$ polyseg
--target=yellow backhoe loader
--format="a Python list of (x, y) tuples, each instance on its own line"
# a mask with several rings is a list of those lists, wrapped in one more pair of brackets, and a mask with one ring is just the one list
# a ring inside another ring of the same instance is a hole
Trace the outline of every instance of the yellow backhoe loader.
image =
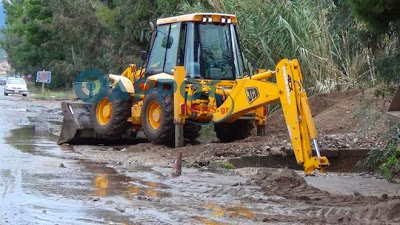
[[(113, 75), (108, 76), (114, 81), (113, 89), (93, 103), (81, 103), (65, 102), (61, 104), (64, 114), (63, 129), (58, 143), (92, 143), (134, 139), (136, 134), (143, 131), (149, 140), (157, 144), (182, 146), (185, 139), (194, 140), (198, 137), (201, 125), (213, 122), (217, 137), (223, 142), (229, 142), (249, 137), (255, 124), (257, 128), (257, 134), (261, 136), (265, 135), (266, 105), (280, 101), (297, 162), (303, 165), (307, 174), (330, 165), (327, 158), (320, 155), (317, 140), (317, 134), (309, 107), (306, 93), (303, 87), (303, 79), (298, 61), (284, 59), (279, 62), (274, 70), (259, 70), (254, 76), (247, 72), (238, 37), (236, 16), (225, 14), (199, 13), (161, 19), (157, 20), (157, 26), (153, 29), (148, 51), (144, 54), (142, 66), (130, 65), (121, 76)], [(269, 81), (271, 77), (276, 77), (276, 83)], [(311, 145), (314, 145), (315, 155), (313, 153)]]

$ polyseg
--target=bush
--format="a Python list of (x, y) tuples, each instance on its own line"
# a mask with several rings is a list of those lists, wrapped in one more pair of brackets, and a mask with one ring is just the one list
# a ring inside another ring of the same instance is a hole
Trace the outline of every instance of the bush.
[(379, 73), (378, 79), (382, 81), (388, 83), (393, 82), (397, 83), (400, 82), (400, 75), (399, 77), (400, 69), (400, 63), (399, 65), (400, 57), (400, 53), (395, 53), (397, 54), (386, 55), (382, 57), (378, 58), (377, 63), (376, 61), (378, 71)]
[(383, 149), (375, 149), (370, 152), (367, 158), (357, 163), (358, 170), (363, 171), (376, 171), (382, 174), (384, 178), (391, 182), (396, 178), (400, 178), (400, 146), (400, 131), (399, 126)]

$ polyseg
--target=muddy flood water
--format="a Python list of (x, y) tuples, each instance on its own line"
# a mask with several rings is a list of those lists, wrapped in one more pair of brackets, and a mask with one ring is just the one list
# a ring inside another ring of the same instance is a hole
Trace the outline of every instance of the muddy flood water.
[[(333, 206), (318, 205), (273, 194), (267, 194), (257, 185), (246, 183), (247, 177), (232, 173), (185, 168), (182, 177), (171, 178), (171, 167), (153, 167), (137, 166), (122, 170), (110, 164), (84, 156), (74, 146), (58, 146), (56, 142), (58, 137), (52, 133), (54, 125), (59, 126), (62, 117), (59, 102), (45, 102), (33, 101), (17, 96), (0, 96), (0, 107), (3, 111), (0, 115), (0, 224), (276, 224), (316, 224), (326, 223), (324, 216)], [(319, 180), (320, 186), (326, 185), (330, 181)], [(103, 151), (105, 147), (99, 147), (99, 151)], [(351, 204), (342, 208), (349, 209)], [(337, 215), (344, 211), (337, 210)]]
[[(213, 223), (213, 217), (222, 223), (254, 223), (255, 215), (265, 207), (256, 208), (248, 206), (253, 198), (263, 198), (261, 192), (257, 193), (256, 187), (242, 187), (234, 184), (246, 181), (237, 175), (232, 177), (206, 172), (199, 174), (193, 169), (185, 172), (188, 176), (176, 178), (170, 178), (171, 168), (149, 168), (143, 167), (130, 169), (129, 174), (120, 173), (106, 164), (81, 158), (78, 152), (75, 152), (73, 147), (56, 145), (57, 137), (51, 133), (51, 123), (56, 123), (60, 118), (59, 102), (30, 102), (19, 96), (4, 97), (0, 96), (1, 113), (0, 121), (0, 224), (134, 224), (138, 223), (153, 224), (204, 224)], [(248, 204), (241, 199), (249, 197)], [(190, 173), (194, 175), (192, 180)]]

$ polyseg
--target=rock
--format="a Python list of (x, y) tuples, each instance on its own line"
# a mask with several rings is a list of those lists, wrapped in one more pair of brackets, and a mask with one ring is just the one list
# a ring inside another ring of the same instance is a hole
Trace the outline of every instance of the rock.
[(270, 150), (271, 155), (281, 155), (282, 153), (280, 148), (278, 147), (272, 147)]
[(388, 195), (386, 194), (384, 194), (380, 197), (383, 199), (388, 199)]
[(364, 178), (371, 178), (373, 176), (370, 174), (365, 174), (361, 176)]
[(105, 205), (110, 205), (114, 203), (114, 201), (110, 200), (109, 200), (105, 202)]
[(115, 206), (115, 209), (122, 213), (126, 211), (126, 208), (124, 206), (120, 205), (119, 204), (116, 208)]
[(253, 176), (248, 181), (252, 182), (263, 187), (269, 188), (271, 190), (289, 189), (301, 186), (307, 185), (305, 179), (300, 176), (292, 170), (287, 169), (279, 170), (267, 168), (262, 168)]
[(59, 167), (62, 168), (66, 168), (66, 167), (62, 162)]

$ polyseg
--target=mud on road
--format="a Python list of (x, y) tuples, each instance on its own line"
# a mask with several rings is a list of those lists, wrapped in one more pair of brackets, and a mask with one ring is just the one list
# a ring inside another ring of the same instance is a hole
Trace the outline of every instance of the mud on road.
[[(330, 174), (304, 178), (297, 173), (278, 170), (260, 170), (256, 168), (246, 168), (229, 170), (207, 166), (199, 168), (183, 168), (183, 175), (175, 179), (170, 176), (173, 161), (178, 151), (184, 151), (188, 162), (192, 159), (197, 162), (198, 157), (224, 159), (237, 152), (251, 146), (251, 142), (228, 145), (210, 142), (187, 146), (183, 149), (171, 149), (146, 143), (129, 146), (57, 146), (56, 142), (62, 119), (60, 102), (35, 101), (15, 96), (8, 97), (0, 96), (0, 106), (3, 110), (0, 119), (0, 224), (271, 224), (278, 223), (282, 224), (371, 223), (400, 223), (399, 200), (399, 186), (374, 177), (363, 177), (357, 174)], [(219, 150), (230, 154), (213, 154)]]

